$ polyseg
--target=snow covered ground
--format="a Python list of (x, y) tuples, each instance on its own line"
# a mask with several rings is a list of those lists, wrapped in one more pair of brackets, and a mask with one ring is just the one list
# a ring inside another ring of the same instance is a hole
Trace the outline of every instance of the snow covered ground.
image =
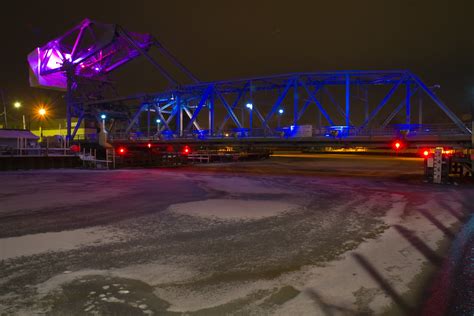
[[(347, 167), (341, 175), (340, 161), (296, 160), (280, 158), (269, 161), (207, 166), (183, 169), (156, 169), (97, 172), (66, 170), (1, 173), (0, 199), (0, 313), (27, 314), (48, 313), (70, 315), (96, 314), (155, 315), (183, 313), (205, 315), (239, 314), (314, 315), (342, 315), (380, 313), (403, 314), (416, 310), (427, 286), (430, 274), (438, 267), (463, 218), (471, 211), (469, 198), (474, 192), (471, 187), (436, 186), (423, 183), (419, 177), (420, 167), (417, 161), (390, 161), (373, 159), (377, 172), (366, 163), (368, 177), (362, 177), (365, 158), (354, 163), (357, 167), (352, 174)], [(392, 167), (400, 164), (401, 173), (382, 172), (388, 163)], [(329, 166), (334, 172), (324, 172)]]

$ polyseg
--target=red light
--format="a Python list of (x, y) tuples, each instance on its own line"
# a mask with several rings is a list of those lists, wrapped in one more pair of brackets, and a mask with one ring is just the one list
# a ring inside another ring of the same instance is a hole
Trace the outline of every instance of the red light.
[(190, 153), (190, 149), (189, 146), (185, 146), (183, 150), (184, 154), (189, 154)]
[(118, 150), (119, 154), (124, 154), (126, 151), (127, 150), (123, 147), (120, 147)]
[(151, 148), (152, 146), (151, 142), (150, 144), (149, 142), (147, 145), (148, 148)]
[(398, 149), (401, 147), (401, 144), (398, 142), (395, 143), (395, 148)]
[(423, 154), (426, 158), (429, 154), (429, 151), (428, 150), (424, 150), (423, 153)]

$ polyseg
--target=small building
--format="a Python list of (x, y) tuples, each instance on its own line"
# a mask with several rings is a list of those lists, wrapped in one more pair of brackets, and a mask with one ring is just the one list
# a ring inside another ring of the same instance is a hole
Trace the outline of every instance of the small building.
[(0, 152), (5, 151), (11, 150), (15, 150), (19, 148), (32, 148), (36, 147), (39, 139), (40, 138), (27, 130), (15, 129), (0, 129)]
[[(65, 138), (67, 133), (66, 126), (66, 119), (49, 119), (46, 121), (41, 121), (32, 122), (30, 126), (30, 130), (34, 135), (42, 137), (48, 137), (59, 136)], [(75, 139), (78, 140), (78, 139), (82, 140), (84, 139), (95, 140), (97, 137), (97, 127), (95, 121), (83, 120), (82, 125), (78, 128)], [(73, 129), (75, 128), (77, 123), (77, 118), (71, 122), (72, 128)]]

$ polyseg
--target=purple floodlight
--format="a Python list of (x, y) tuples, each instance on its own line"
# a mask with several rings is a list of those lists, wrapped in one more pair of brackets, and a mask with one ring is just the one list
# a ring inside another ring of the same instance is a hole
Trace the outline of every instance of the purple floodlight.
[(86, 19), (63, 35), (49, 42), (45, 45), (37, 48), (28, 55), (28, 60), (30, 71), (30, 86), (63, 90), (67, 90), (67, 80), (66, 71), (73, 75), (89, 78), (99, 78), (125, 63), (140, 55), (140, 50), (147, 51), (153, 43), (153, 37), (147, 34), (117, 32), (117, 25), (100, 23)]

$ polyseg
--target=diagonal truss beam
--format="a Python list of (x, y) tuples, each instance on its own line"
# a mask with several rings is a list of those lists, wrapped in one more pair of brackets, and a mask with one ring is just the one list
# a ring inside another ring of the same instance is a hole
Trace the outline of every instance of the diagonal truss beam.
[(159, 64), (143, 49), (139, 46), (127, 32), (126, 30), (119, 26), (117, 26), (117, 32), (131, 45), (142, 55), (154, 66), (158, 69), (167, 80), (174, 86), (178, 86), (178, 81), (176, 80)]
[(185, 129), (185, 131), (189, 131), (194, 122), (197, 118), (205, 103), (209, 98), (210, 95), (214, 89), (213, 85), (209, 85), (206, 89), (199, 103)]
[[(398, 106), (395, 109), (385, 120), (382, 124), (381, 127), (384, 128), (389, 124), (398, 113), (402, 110), (406, 103), (406, 100), (402, 100)], [(417, 93), (418, 92), (418, 88), (414, 88), (416, 89), (412, 91), (410, 95), (410, 97), (414, 97)]]
[(447, 116), (453, 121), (464, 134), (472, 134), (472, 131), (453, 113), (435, 94), (415, 75), (410, 73), (410, 76), (419, 87), (430, 97)]
[(309, 96), (317, 106), (321, 112), (327, 120), (328, 121), (330, 125), (334, 125), (334, 123), (330, 117), (328, 113), (327, 113), (322, 105), (317, 99), (310, 91), (306, 84), (305, 83), (301, 81), (303, 87), (306, 91)]
[(378, 113), (385, 105), (389, 100), (391, 97), (402, 83), (405, 80), (401, 79), (391, 88), (391, 89), (384, 98), (379, 104), (371, 113), (367, 119), (362, 124), (359, 129), (360, 130), (366, 127)]
[(234, 112), (232, 108), (230, 107), (225, 99), (220, 92), (216, 90), (216, 93), (223, 104), (228, 114), (232, 119), (238, 128), (242, 128), (241, 124)]
[[(250, 84), (251, 83), (247, 82), (242, 89), (238, 92), (238, 96), (237, 97), (230, 108), (233, 111), (235, 109), (242, 98), (246, 93), (248, 88)], [(218, 130), (218, 133), (221, 133), (223, 130), (227, 121), (230, 117), (230, 115), (228, 112), (227, 114), (224, 118)]]
[(271, 129), (268, 123), (271, 118), (280, 106), (283, 101), (288, 93), (289, 90), (297, 79), (293, 78), (288, 80), (284, 90), (279, 96), (279, 97), (272, 107), (270, 111), (267, 115), (262, 123), (263, 124), (263, 128), (267, 128)]

